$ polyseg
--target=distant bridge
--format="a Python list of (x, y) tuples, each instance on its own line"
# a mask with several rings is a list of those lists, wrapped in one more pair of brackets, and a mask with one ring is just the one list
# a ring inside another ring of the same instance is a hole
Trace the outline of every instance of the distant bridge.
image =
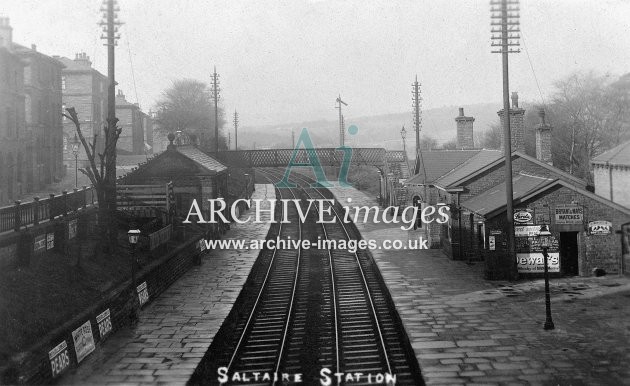
[[(383, 148), (352, 148), (351, 165), (364, 165), (376, 167), (386, 175), (393, 174), (399, 178), (409, 178), (408, 159), (403, 151), (389, 151)], [(216, 155), (219, 160), (229, 165), (243, 167), (280, 167), (287, 166), (296, 149), (268, 149), (266, 150), (245, 150), (221, 151)], [(297, 155), (293, 163), (308, 164), (311, 156), (316, 155), (322, 166), (340, 166), (345, 153), (335, 148), (323, 148), (305, 149), (297, 149)]]

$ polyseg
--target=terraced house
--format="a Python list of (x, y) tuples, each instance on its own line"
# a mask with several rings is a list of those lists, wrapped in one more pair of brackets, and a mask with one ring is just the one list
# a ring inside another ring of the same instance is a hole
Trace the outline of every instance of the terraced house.
[(24, 194), (38, 189), (61, 178), (65, 171), (61, 163), (62, 149), (61, 106), (62, 102), (61, 89), (61, 72), (64, 65), (54, 58), (38, 52), (33, 44), (30, 48), (14, 43), (12, 39), (12, 29), (8, 18), (0, 18), (0, 67), (2, 71), (0, 79), (0, 155), (0, 203), (7, 203)]

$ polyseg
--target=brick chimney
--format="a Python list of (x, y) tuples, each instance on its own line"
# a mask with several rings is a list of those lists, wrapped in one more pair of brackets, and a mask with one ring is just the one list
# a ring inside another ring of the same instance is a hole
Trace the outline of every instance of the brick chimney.
[[(525, 110), (518, 106), (518, 92), (512, 92), (512, 106), (509, 110), (509, 114), (511, 134), (511, 148), (512, 152), (517, 151), (521, 153), (525, 153), (524, 126), (524, 116)], [(503, 109), (498, 112), (502, 128), (504, 123), (504, 111)], [(505, 152), (504, 145), (504, 135), (502, 129), (501, 134), (501, 150)]]
[(10, 19), (7, 17), (0, 17), (0, 46), (7, 49), (11, 51), (13, 47), (12, 44), (12, 28), (10, 25)]
[(457, 149), (474, 149), (473, 130), (473, 123), (475, 119), (472, 117), (468, 117), (464, 115), (464, 108), (460, 107), (459, 110), (459, 116), (455, 118), (457, 129)]
[(539, 109), (539, 114), (541, 121), (537, 128), (536, 133), (536, 158), (541, 161), (549, 164), (553, 165), (552, 159), (551, 142), (552, 139), (551, 134), (552, 129), (551, 125), (547, 124), (545, 120), (545, 112), (543, 108)]
[(124, 94), (122, 90), (123, 89), (118, 89), (118, 91), (116, 97), (117, 102), (126, 102), (126, 99)]
[(74, 62), (83, 66), (90, 67), (91, 67), (92, 63), (90, 60), (90, 57), (84, 52), (80, 52), (82, 53), (77, 53), (75, 56)]

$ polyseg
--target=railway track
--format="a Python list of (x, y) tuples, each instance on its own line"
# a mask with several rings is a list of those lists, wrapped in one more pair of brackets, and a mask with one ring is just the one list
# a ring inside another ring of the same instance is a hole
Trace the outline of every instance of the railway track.
[[(418, 366), (377, 268), (366, 250), (354, 252), (332, 248), (317, 248), (276, 249), (263, 251), (237, 303), (241, 305), (236, 312), (232, 311), (189, 383), (194, 384), (216, 384), (226, 379), (228, 384), (365, 384), (386, 383), (403, 385), (423, 383)], [(358, 231), (339, 220), (340, 206), (329, 208), (338, 221), (330, 224), (317, 224), (317, 210), (315, 205), (307, 212), (304, 224), (300, 223), (295, 206), (289, 205), (287, 209), (290, 223), (273, 225), (268, 237), (290, 238), (294, 240), (309, 239), (313, 244), (319, 240), (353, 240), (358, 238)], [(275, 189), (278, 198), (307, 199), (329, 198), (330, 193), (308, 187), (311, 181), (303, 176), (297, 176), (299, 187), (294, 189)], [(273, 171), (262, 171), (270, 181), (277, 181), (282, 177)], [(285, 214), (280, 212), (277, 221)], [(222, 379), (218, 375), (226, 374)]]

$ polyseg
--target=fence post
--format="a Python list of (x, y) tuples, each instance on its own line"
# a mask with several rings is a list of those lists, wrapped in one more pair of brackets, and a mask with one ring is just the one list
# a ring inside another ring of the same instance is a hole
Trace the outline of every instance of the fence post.
[(67, 192), (65, 189), (63, 192), (62, 190), (63, 204), (63, 214), (64, 218), (66, 216), (68, 211), (67, 198)]
[(18, 232), (20, 229), (21, 225), (20, 206), (21, 202), (20, 200), (16, 200), (15, 202), (14, 200), (15, 205), (14, 216), (14, 231)]
[(83, 200), (83, 209), (85, 209), (87, 205), (87, 201), (86, 192), (87, 188), (84, 184), (82, 188), (83, 192), (83, 196), (82, 194)]
[(37, 196), (35, 196), (34, 199), (34, 210), (33, 219), (34, 225), (38, 225), (39, 223), (39, 213), (40, 201), (39, 203), (40, 198)]
[(53, 193), (50, 193), (49, 196), (49, 211), (50, 221), (54, 220), (55, 215), (54, 214), (54, 199), (55, 197)]

